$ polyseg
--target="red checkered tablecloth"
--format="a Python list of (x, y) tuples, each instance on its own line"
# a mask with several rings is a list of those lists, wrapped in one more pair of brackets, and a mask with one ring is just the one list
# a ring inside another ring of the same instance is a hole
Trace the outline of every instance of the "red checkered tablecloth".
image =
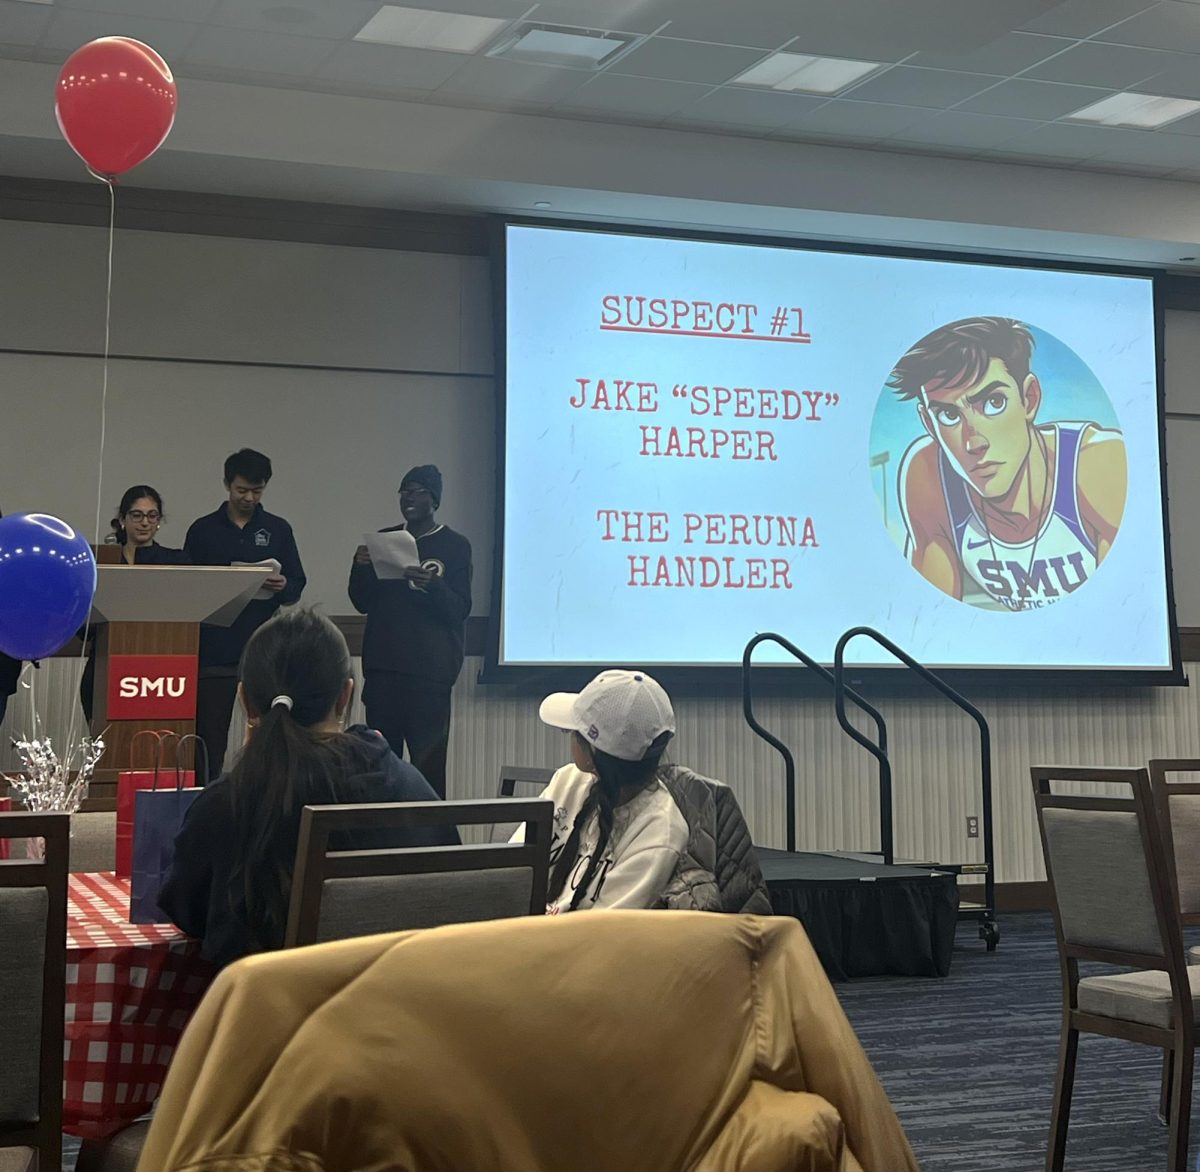
[(199, 955), (198, 944), (171, 924), (139, 925), (129, 923), (130, 880), (105, 873), (75, 873), (69, 876), (64, 1071), (64, 1131), (91, 1139), (112, 1134), (147, 1112), (156, 1100), (181, 1033), (215, 972)]

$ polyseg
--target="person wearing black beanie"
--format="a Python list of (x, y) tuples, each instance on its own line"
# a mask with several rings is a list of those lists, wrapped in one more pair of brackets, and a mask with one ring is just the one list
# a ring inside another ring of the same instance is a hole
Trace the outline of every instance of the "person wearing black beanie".
[(430, 464), (413, 467), (400, 482), (399, 501), (404, 522), (381, 532), (407, 528), (416, 540), (420, 566), (406, 568), (404, 578), (379, 579), (366, 546), (357, 547), (347, 588), (353, 606), (368, 617), (363, 642), (364, 700), (367, 724), (381, 732), (397, 756), (406, 745), (409, 758), (442, 798), (446, 793), (446, 759), (449, 737), (452, 688), (460, 672), (464, 656), (464, 626), (471, 609), (472, 549), (465, 537), (434, 519), (442, 497), (443, 480), (437, 467)]

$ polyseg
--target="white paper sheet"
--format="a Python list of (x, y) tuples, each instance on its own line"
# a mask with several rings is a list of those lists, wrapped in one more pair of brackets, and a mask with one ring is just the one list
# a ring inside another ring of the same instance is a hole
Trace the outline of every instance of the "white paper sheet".
[(373, 566), (380, 581), (403, 578), (405, 568), (421, 565), (415, 538), (406, 530), (395, 530), (390, 532), (364, 534), (364, 541), (370, 554)]
[[(275, 559), (265, 559), (257, 562), (242, 562), (238, 561), (230, 562), (231, 566), (270, 569), (272, 574), (278, 574), (281, 568), (281, 563)], [(264, 587), (253, 595), (253, 600), (264, 600), (273, 597), (276, 592)]]

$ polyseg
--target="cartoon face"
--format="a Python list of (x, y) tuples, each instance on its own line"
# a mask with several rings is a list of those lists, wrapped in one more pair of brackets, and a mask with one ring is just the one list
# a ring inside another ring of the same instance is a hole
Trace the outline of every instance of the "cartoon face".
[(958, 472), (982, 496), (996, 500), (1009, 493), (1031, 450), (1033, 422), (1042, 397), (1036, 376), (1029, 374), (1022, 389), (1002, 361), (993, 357), (979, 380), (968, 386), (951, 389), (924, 388), (920, 413), (925, 427), (937, 441)]

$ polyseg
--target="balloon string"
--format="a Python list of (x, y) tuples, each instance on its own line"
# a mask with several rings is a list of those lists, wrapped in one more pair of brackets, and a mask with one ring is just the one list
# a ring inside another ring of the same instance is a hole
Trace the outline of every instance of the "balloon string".
[(95, 528), (95, 543), (98, 547), (102, 543), (100, 530), (102, 510), (104, 459), (106, 440), (106, 428), (110, 349), (114, 238), (115, 232), (115, 187), (111, 180), (105, 180), (110, 198), (110, 211), (108, 233), (103, 358), (102, 371), (102, 386), (99, 438), (98, 480)]
[[(110, 198), (107, 251), (104, 336), (100, 414), (96, 512), (95, 517), (95, 545), (99, 548), (101, 544), (101, 520), (103, 504), (104, 459), (106, 442), (107, 403), (109, 378), (114, 241), (115, 233), (115, 186), (111, 178), (97, 175), (107, 186)], [(92, 626), (90, 609), (84, 627), (79, 660), (82, 665), (86, 663), (88, 644)], [(73, 750), (75, 744), (76, 716), (72, 715), (68, 733), (68, 747)]]

